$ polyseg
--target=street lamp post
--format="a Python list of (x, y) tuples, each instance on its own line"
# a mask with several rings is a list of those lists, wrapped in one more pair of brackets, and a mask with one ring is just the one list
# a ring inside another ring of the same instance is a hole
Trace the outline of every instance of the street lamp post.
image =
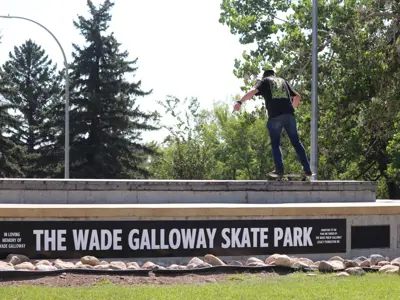
[(317, 138), (318, 124), (318, 64), (318, 52), (317, 48), (318, 42), (318, 36), (317, 32), (318, 28), (318, 0), (313, 0), (312, 3), (312, 91), (311, 96), (312, 106), (311, 129), (311, 148), (310, 161), (312, 172), (315, 174), (313, 179), (317, 180), (318, 164), (318, 142)]
[(62, 53), (64, 59), (65, 71), (65, 167), (64, 178), (67, 179), (69, 178), (69, 82), (68, 65), (66, 56), (64, 50), (58, 40), (51, 31), (41, 24), (33, 20), (27, 18), (15, 16), (11, 16), (0, 16), (0, 18), (19, 19), (29, 21), (36, 24), (46, 30), (54, 39), (57, 43)]

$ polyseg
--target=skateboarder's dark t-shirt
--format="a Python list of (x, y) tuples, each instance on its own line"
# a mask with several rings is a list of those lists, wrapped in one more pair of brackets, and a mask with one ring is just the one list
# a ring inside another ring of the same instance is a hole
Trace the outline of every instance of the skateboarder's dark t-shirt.
[(257, 96), (262, 96), (265, 100), (265, 105), (268, 112), (269, 119), (283, 114), (294, 114), (294, 109), (290, 98), (298, 94), (284, 79), (274, 76), (270, 76), (258, 81), (255, 86), (258, 90)]

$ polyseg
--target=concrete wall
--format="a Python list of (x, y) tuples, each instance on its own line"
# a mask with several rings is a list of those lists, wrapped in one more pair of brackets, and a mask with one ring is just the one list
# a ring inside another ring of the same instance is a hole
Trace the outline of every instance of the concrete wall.
[[(328, 204), (317, 206), (310, 204), (270, 205), (263, 204), (255, 205), (226, 204), (214, 205), (166, 205), (80, 205), (52, 205), (48, 206), (34, 205), (0, 205), (0, 221), (23, 220), (134, 220), (213, 220), (280, 219), (330, 219), (345, 218), (347, 222), (346, 234), (347, 240), (346, 253), (332, 253), (292, 255), (299, 257), (307, 257), (314, 260), (328, 259), (336, 254), (349, 259), (359, 256), (368, 256), (372, 254), (381, 254), (391, 258), (400, 257), (400, 203), (395, 201), (377, 201), (376, 203)], [(351, 228), (355, 225), (390, 225), (390, 246), (386, 248), (366, 249), (351, 249)], [(148, 257), (134, 260), (141, 262), (149, 260), (163, 264), (188, 261), (189, 257), (158, 258)], [(249, 256), (237, 256), (233, 257), (222, 257), (223, 259), (232, 260), (245, 259)], [(269, 254), (255, 256), (265, 259)]]
[(67, 180), (47, 179), (43, 180), (35, 179), (2, 179), (0, 183), (0, 203), (39, 204), (135, 204), (188, 203), (300, 203), (345, 202), (374, 202), (376, 198), (377, 183), (373, 182), (341, 181), (320, 181), (308, 182), (296, 181), (288, 182), (266, 181), (212, 181), (150, 180)]
[[(373, 182), (336, 181), (294, 182), (259, 181), (221, 181), (107, 180), (19, 179), (2, 179), (0, 183), (0, 221), (15, 220), (164, 220), (283, 219), (305, 219), (347, 218), (347, 253), (339, 255), (349, 258), (377, 253), (391, 257), (398, 257), (400, 246), (399, 230), (400, 218), (400, 205), (395, 201), (384, 201), (376, 200), (377, 183)], [(390, 247), (382, 249), (367, 249), (359, 250), (351, 249), (351, 229), (352, 225), (390, 225)], [(167, 258), (148, 258), (134, 259), (140, 262), (150, 260), (160, 263), (181, 262), (190, 259), (181, 257)], [(308, 257), (314, 260), (328, 259), (338, 253), (296, 255)], [(248, 257), (221, 257), (225, 259), (244, 259)], [(258, 257), (265, 259), (267, 255)]]

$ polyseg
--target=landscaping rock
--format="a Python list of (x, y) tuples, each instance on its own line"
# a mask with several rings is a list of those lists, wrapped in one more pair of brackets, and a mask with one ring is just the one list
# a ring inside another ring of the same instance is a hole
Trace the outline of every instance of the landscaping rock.
[(182, 270), (186, 269), (186, 266), (174, 264), (173, 264), (168, 267), (167, 268), (167, 269), (174, 270)]
[(144, 263), (141, 268), (144, 269), (153, 269), (156, 265), (156, 264), (150, 261), (148, 261)]
[(75, 268), (80, 269), (93, 269), (94, 267), (95, 266), (84, 264), (83, 264), (80, 262), (79, 262), (75, 264)]
[(252, 257), (248, 258), (246, 262), (246, 266), (250, 266), (248, 265), (256, 263), (261, 263), (265, 264), (264, 263), (261, 259), (255, 257)]
[(32, 263), (28, 262), (24, 262), (20, 264), (14, 266), (15, 270), (22, 270), (31, 271), (35, 270), (35, 266)]
[(188, 263), (188, 265), (192, 265), (196, 266), (199, 265), (204, 264), (204, 261), (203, 261), (197, 257), (195, 257), (191, 259)]
[(215, 256), (210, 254), (206, 254), (204, 258), (204, 262), (208, 263), (213, 266), (222, 266), (226, 265), (222, 260)]
[(126, 270), (127, 268), (126, 264), (124, 262), (120, 261), (112, 261), (109, 266), (110, 269), (117, 270)]
[(280, 256), (280, 254), (272, 254), (274, 255), (270, 255), (265, 261), (265, 264), (269, 265), (270, 264), (274, 264), (276, 258)]
[(333, 256), (335, 257), (332, 257), (328, 260), (331, 261), (339, 261), (344, 262), (344, 259), (342, 257), (338, 256)]
[(54, 271), (58, 269), (54, 266), (41, 264), (37, 264), (35, 268), (35, 270), (40, 271)]
[(0, 262), (0, 271), (10, 271), (15, 270), (14, 265), (13, 265), (10, 263), (5, 262), (1, 261)]
[(141, 269), (139, 268), (134, 265), (131, 265), (127, 266), (127, 269), (130, 270), (137, 270)]
[(35, 265), (37, 266), (39, 265), (43, 265), (52, 266), (52, 263), (50, 261), (46, 260), (41, 260), (37, 261)]
[(366, 260), (365, 260), (360, 263), (360, 267), (371, 267), (371, 263), (369, 259), (368, 259)]
[(6, 263), (7, 262), (15, 266), (16, 265), (26, 262), (28, 262), (30, 260), (27, 256), (18, 254), (9, 254), (6, 259)]
[(305, 263), (301, 261), (299, 261), (295, 262), (292, 266), (294, 268), (302, 269), (309, 268), (309, 267), (310, 266)]
[(155, 264), (151, 269), (152, 271), (165, 270), (166, 270), (166, 267), (165, 267)]
[(318, 269), (319, 267), (320, 261), (317, 261), (315, 262), (309, 267), (314, 268)]
[(355, 260), (355, 261), (360, 262), (367, 260), (367, 257), (363, 256), (359, 256), (361, 257), (357, 257)]
[(381, 255), (379, 254), (371, 254), (369, 260), (370, 258), (371, 265), (376, 265), (381, 261), (387, 260)]
[(75, 264), (71, 262), (65, 262), (61, 260), (57, 259), (54, 263), (54, 266), (58, 269), (72, 269), (76, 268)]
[[(254, 257), (248, 258), (246, 262), (238, 261), (227, 262), (212, 254), (206, 254), (203, 260), (197, 257), (191, 258), (187, 265), (158, 263), (147, 261), (140, 267), (137, 262), (132, 262), (114, 261), (110, 262), (102, 261), (93, 256), (83, 256), (77, 263), (70, 262), (66, 262), (60, 259), (55, 260), (53, 263), (48, 260), (34, 260), (30, 261), (28, 257), (19, 255), (9, 255), (7, 258), (8, 262), (0, 261), (0, 271), (9, 270), (38, 271), (53, 271), (59, 269), (69, 269), (73, 268), (80, 269), (111, 270), (149, 270), (155, 276), (156, 271), (161, 270), (178, 270), (208, 268), (215, 266), (236, 266), (263, 267), (271, 265), (273, 266), (292, 267), (299, 270), (313, 268), (322, 272), (339, 272), (337, 276), (361, 276), (365, 274), (364, 268), (369, 268), (387, 274), (393, 274), (400, 273), (400, 257), (391, 260), (379, 254), (373, 254), (369, 258), (362, 256), (352, 259), (344, 259), (339, 256), (332, 257), (327, 261), (318, 261), (314, 262), (310, 259), (303, 257), (293, 257), (283, 254), (274, 254), (269, 256), (264, 260)], [(22, 263), (13, 264), (25, 259), (29, 260)]]
[(84, 265), (86, 265), (95, 266), (100, 264), (100, 262), (97, 257), (91, 256), (85, 256), (81, 258), (80, 262)]
[(204, 262), (202, 263), (197, 265), (193, 263), (189, 264), (188, 264), (186, 268), (189, 269), (195, 269), (206, 268), (213, 267), (209, 264)]
[(350, 267), (352, 268), (348, 268), (344, 271), (351, 275), (353, 275), (360, 276), (365, 275), (365, 271), (360, 267)]
[(310, 259), (306, 258), (300, 258), (300, 260), (299, 258), (300, 262), (306, 264), (307, 266), (311, 266), (315, 263)]
[(239, 261), (233, 261), (228, 264), (231, 266), (243, 266), (243, 263)]
[(338, 277), (348, 277), (351, 275), (346, 272), (340, 272), (335, 275)]
[(209, 268), (213, 266), (209, 264), (204, 262), (204, 263), (197, 266), (197, 268)]
[(130, 269), (140, 269), (140, 267), (138, 263), (136, 262), (130, 262), (126, 263), (127, 268)]
[(396, 266), (400, 266), (400, 257), (396, 258), (391, 261), (391, 264)]
[(342, 261), (338, 261), (332, 260), (334, 261), (321, 261), (318, 267), (318, 270), (322, 272), (330, 272), (344, 270), (345, 268), (344, 264)]
[(274, 264), (276, 266), (291, 267), (293, 263), (292, 264), (292, 260), (289, 256), (285, 255), (280, 255), (275, 259)]
[(383, 273), (395, 273), (399, 272), (399, 266), (397, 266), (388, 264), (386, 265), (385, 265), (380, 268), (379, 268), (378, 272)]
[(7, 262), (13, 265), (17, 265), (21, 263), (22, 263), (18, 257), (14, 256), (13, 257), (7, 258), (6, 262)]
[(360, 265), (357, 261), (353, 260), (345, 260), (344, 263), (346, 269), (349, 268), (355, 267), (359, 267)]
[(332, 264), (329, 263), (331, 262), (325, 261), (321, 261), (318, 266), (318, 270), (322, 272), (333, 272), (334, 270), (334, 268)]
[(252, 267), (263, 267), (268, 266), (262, 262), (253, 262), (248, 264), (247, 265), (247, 266)]
[(399, 270), (397, 269), (390, 269), (386, 271), (385, 274), (398, 274), (399, 272)]
[(391, 264), (389, 263), (391, 262), (385, 260), (383, 261), (378, 262), (378, 264), (376, 265), (380, 266), (383, 266)]
[(94, 266), (93, 269), (98, 270), (106, 270), (111, 269), (110, 264), (99, 264), (101, 265)]
[(337, 270), (341, 270), (345, 269), (345, 266), (343, 261), (337, 260), (333, 260), (331, 261), (330, 262), (330, 263), (333, 267), (335, 271)]

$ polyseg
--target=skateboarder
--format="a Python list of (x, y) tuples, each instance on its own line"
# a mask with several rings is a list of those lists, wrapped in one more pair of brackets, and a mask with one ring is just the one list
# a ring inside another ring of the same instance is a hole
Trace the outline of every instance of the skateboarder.
[[(276, 76), (274, 70), (266, 70), (263, 74), (262, 79), (257, 81), (255, 87), (245, 94), (234, 106), (234, 111), (240, 110), (241, 106), (245, 101), (249, 100), (254, 96), (261, 96), (265, 99), (265, 104), (268, 114), (267, 128), (269, 132), (275, 169), (272, 173), (282, 177), (284, 173), (284, 166), (282, 158), (282, 154), (280, 148), (280, 140), (282, 129), (285, 129), (302, 165), (306, 176), (310, 177), (312, 174), (305, 149), (298, 136), (297, 125), (294, 113), (294, 109), (300, 104), (300, 94), (289, 85), (286, 80)], [(291, 100), (293, 96), (293, 101)]]

